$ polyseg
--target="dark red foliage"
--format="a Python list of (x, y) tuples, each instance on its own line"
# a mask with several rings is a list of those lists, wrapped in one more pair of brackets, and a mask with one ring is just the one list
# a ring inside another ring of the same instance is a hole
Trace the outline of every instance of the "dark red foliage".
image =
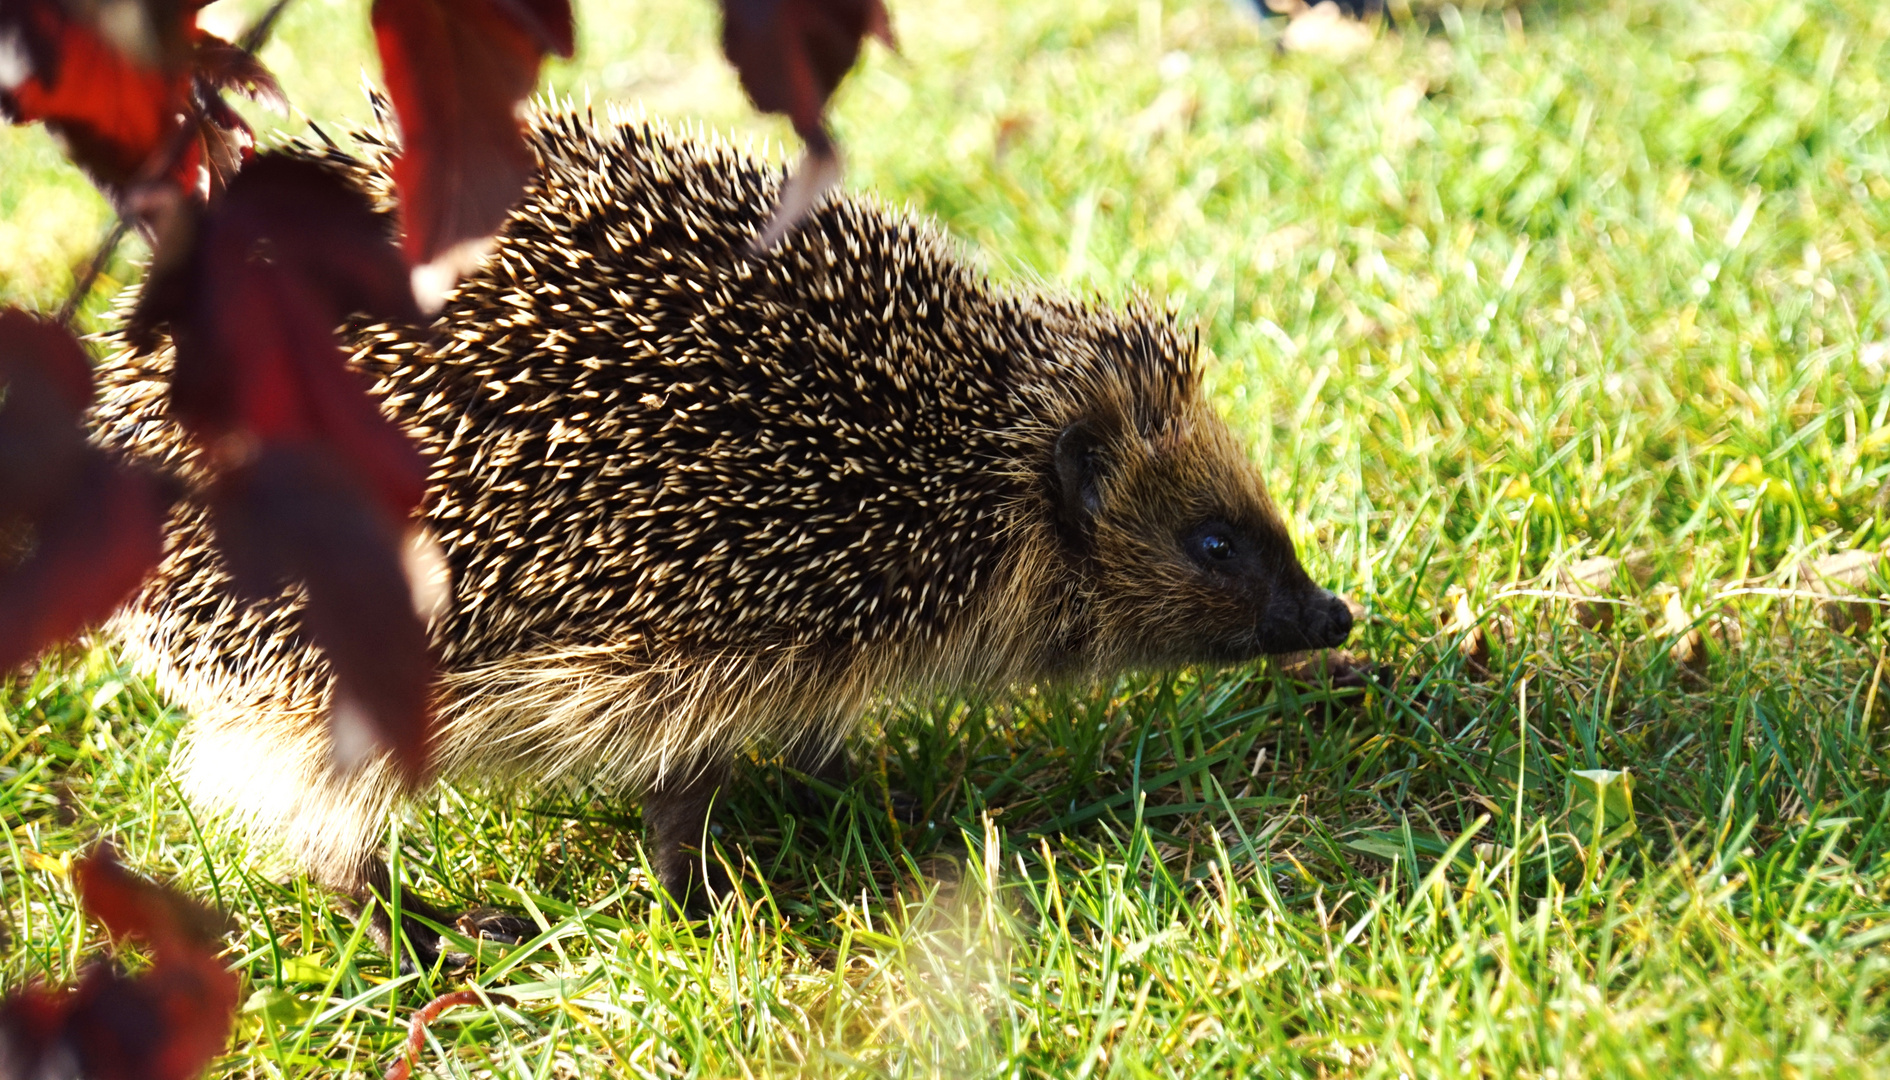
[[(240, 588), (252, 596), (270, 594), (292, 579), (307, 586), (305, 625), (329, 658), (337, 677), (338, 725), (362, 716), (412, 777), (424, 769), (427, 694), (431, 673), (424, 630), (415, 614), (399, 559), (400, 542), (425, 493), (426, 466), (404, 435), (378, 412), (335, 341), (332, 330), (351, 314), (410, 321), (418, 318), (399, 253), (366, 198), (330, 169), (305, 159), (263, 154), (245, 168), (199, 224), (189, 255), (151, 282), (130, 326), (134, 339), (147, 342), (157, 326), (168, 323), (177, 352), (171, 410), (206, 450), (219, 477), (209, 494), (219, 546)], [(361, 747), (360, 731), (337, 729), (337, 745)]]
[(827, 101), (856, 60), (862, 40), (870, 34), (893, 46), (889, 18), (881, 0), (723, 0), (724, 18), (723, 48), (755, 106), (763, 111), (787, 115), (812, 151), (829, 144), (821, 117)]
[(343, 455), (390, 516), (403, 520), (418, 506), (425, 489), (425, 465), (401, 432), (381, 416), (364, 392), (362, 379), (348, 369), (332, 331), (351, 314), (401, 321), (417, 320), (404, 266), (388, 235), (388, 224), (347, 181), (322, 165), (288, 155), (262, 155), (245, 168), (220, 202), (200, 222), (191, 251), (174, 269), (150, 281), (129, 330), (146, 345), (152, 328), (169, 323), (178, 354), (172, 389), (172, 409), (190, 432), (222, 459), (243, 460), (260, 441), (313, 439)]
[(190, 76), (182, 64), (142, 63), (122, 53), (92, 24), (70, 18), (55, 0), (26, 0), (15, 17), (32, 41), (41, 42), (40, 54), (57, 60), (0, 93), (0, 106), (14, 122), (43, 121), (65, 141), (69, 154), (104, 188), (120, 192), (138, 179), (146, 163), (166, 145), (188, 103)]
[(783, 190), (774, 216), (753, 244), (759, 252), (770, 248), (811, 210), (822, 193), (839, 180), (839, 155), (822, 118), (828, 99), (856, 60), (862, 40), (871, 33), (891, 48), (893, 41), (888, 16), (881, 0), (723, 0), (724, 20), (723, 47), (749, 97), (760, 110), (787, 115), (807, 145), (807, 157)]
[(73, 882), (84, 910), (100, 920), (114, 941), (129, 939), (148, 943), (159, 963), (169, 959), (199, 959), (203, 950), (215, 949), (225, 926), (223, 918), (192, 899), (127, 872), (117, 861), (110, 843), (102, 843), (72, 865)]
[(120, 198), (138, 185), (167, 175), (184, 191), (201, 193), (219, 189), (249, 150), (248, 126), (217, 97), (216, 91), (232, 87), (262, 98), (281, 99), (271, 76), (249, 55), (195, 28), (196, 4), (150, 0), (139, 5), (143, 19), (114, 19), (113, 26), (144, 27), (143, 34), (114, 35), (55, 0), (8, 0), (0, 19), (0, 31), (23, 45), (29, 69), (14, 85), (0, 85), (0, 112), (16, 123), (41, 121), (62, 138), (70, 155), (108, 193)]
[(0, 527), (12, 519), (36, 519), (73, 487), (83, 466), (85, 439), (76, 421), (94, 397), (88, 354), (70, 332), (13, 308), (0, 310), (0, 385), (6, 388), (0, 402)]
[(58, 509), (39, 523), (29, 555), (0, 575), (0, 670), (14, 668), (50, 646), (104, 620), (137, 589), (162, 557), (162, 531), (171, 497), (165, 485), (143, 471), (126, 468), (97, 453), (89, 453), (79, 479)]
[[(426, 463), (374, 406), (335, 342), (334, 329), (350, 316), (414, 321), (414, 281), (433, 299), (501, 225), (535, 170), (518, 114), (546, 54), (573, 54), (571, 0), (375, 0), (371, 17), (403, 145), (392, 171), (401, 203), (406, 261), (364, 197), (319, 164), (267, 155), (251, 160), (251, 131), (220, 95), (228, 89), (280, 105), (280, 90), (252, 54), (282, 3), (237, 48), (196, 28), (197, 0), (0, 0), (0, 114), (16, 123), (43, 122), (154, 245), (153, 266), (128, 336), (148, 348), (166, 326), (176, 347), (171, 410), (203, 448), (212, 478), (205, 492), (218, 545), (240, 589), (255, 597), (298, 582), (307, 595), (303, 624), (336, 673), (335, 740), (344, 757), (387, 743), (409, 782), (423, 773), (429, 740), (430, 653), (399, 554), (425, 492)], [(175, 482), (122, 463), (86, 441), (79, 419), (94, 393), (88, 357), (70, 332), (9, 308), (0, 319), (0, 671), (110, 614), (156, 566)], [(179, 1080), (198, 1075), (227, 1043), (238, 982), (217, 960), (211, 920), (191, 902), (125, 873), (103, 847), (74, 867), (79, 897), (115, 937), (147, 941), (155, 963), (138, 977), (97, 965), (72, 990), (28, 989), (0, 1003), (0, 1078), (52, 1075)], [(882, 0), (724, 0), (724, 48), (758, 107), (789, 116), (810, 151), (760, 244), (780, 238), (838, 175), (838, 155), (822, 121), (826, 103), (870, 33), (892, 44)], [(388, 1074), (406, 1076), (434, 1017), (479, 997), (465, 991), (438, 998), (414, 1014), (406, 1055)], [(119, 234), (122, 222), (67, 305), (75, 308)]]
[(127, 467), (85, 441), (79, 417), (92, 398), (92, 378), (85, 352), (68, 331), (11, 308), (0, 312), (0, 384), (6, 388), (0, 406), (0, 671), (19, 665), (51, 645), (106, 617), (133, 592), (162, 555), (162, 530), (172, 495), (167, 486), (145, 471)]
[(405, 251), (416, 266), (444, 259), (455, 273), (470, 264), (456, 248), (483, 240), (498, 229), (535, 169), (517, 110), (536, 83), (540, 62), (547, 52), (571, 56), (574, 30), (569, 0), (375, 0), (371, 15), (388, 90), (400, 122), (402, 150), (392, 169), (402, 208)]
[(73, 865), (73, 879), (83, 906), (102, 921), (114, 940), (137, 939), (149, 945), (154, 959), (149, 969), (134, 977), (107, 965), (92, 966), (74, 989), (29, 988), (0, 1003), (0, 1077), (81, 1076), (93, 1080), (186, 1080), (199, 1075), (227, 1044), (238, 999), (238, 978), (218, 961), (218, 919), (184, 897), (129, 874), (118, 865), (109, 846), (102, 846)]

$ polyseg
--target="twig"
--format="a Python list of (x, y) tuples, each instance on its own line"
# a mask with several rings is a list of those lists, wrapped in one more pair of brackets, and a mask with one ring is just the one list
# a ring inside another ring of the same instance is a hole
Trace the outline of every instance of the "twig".
[(476, 989), (469, 989), (442, 994), (423, 1005), (411, 1016), (408, 1036), (400, 1057), (386, 1071), (382, 1080), (408, 1080), (424, 1046), (427, 1027), (448, 1009), (463, 1005), (511, 1006), (514, 1002), (506, 995), (489, 993)]
[(254, 54), (266, 41), (276, 22), (291, 0), (277, 0), (245, 33), (238, 43), (238, 47), (247, 53)]
[(112, 227), (98, 246), (83, 273), (75, 282), (62, 305), (57, 317), (59, 325), (69, 328), (77, 310), (89, 295), (104, 266), (122, 240), (129, 227), (128, 219), (120, 213)]

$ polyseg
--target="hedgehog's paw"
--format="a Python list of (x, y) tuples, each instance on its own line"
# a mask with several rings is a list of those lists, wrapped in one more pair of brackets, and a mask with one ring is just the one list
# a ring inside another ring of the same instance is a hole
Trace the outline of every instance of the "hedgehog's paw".
[(463, 935), (475, 941), (483, 940), (513, 945), (522, 943), (538, 935), (541, 929), (534, 921), (517, 913), (494, 907), (482, 906), (463, 911), (454, 921), (453, 926)]
[[(337, 887), (341, 906), (348, 915), (362, 925), (364, 934), (385, 955), (397, 958), (397, 973), (440, 972), (457, 975), (477, 959), (477, 943), (484, 941), (514, 945), (538, 935), (539, 927), (526, 917), (497, 908), (481, 906), (453, 914), (409, 890), (401, 889), (398, 941), (389, 900), (391, 878), (384, 863), (376, 859), (363, 869), (358, 883), (350, 887)], [(472, 940), (474, 952), (460, 951), (461, 938)]]
[(452, 917), (410, 893), (402, 896), (398, 940), (394, 931), (395, 921), (386, 902), (370, 889), (342, 895), (339, 905), (345, 913), (359, 924), (368, 940), (385, 955), (397, 958), (397, 974), (404, 975), (440, 970), (456, 972), (471, 959), (464, 954), (443, 954), (444, 939), (437, 927), (455, 925)]
[[(401, 936), (397, 949), (391, 935), (392, 921), (382, 903), (372, 903), (366, 917), (365, 935), (387, 955), (398, 954), (397, 974), (409, 975), (421, 972), (456, 975), (468, 969), (477, 957), (476, 943), (484, 941), (514, 946), (537, 935), (540, 927), (523, 916), (492, 907), (476, 907), (454, 916), (410, 895), (402, 901)], [(441, 932), (442, 926), (475, 943), (475, 952), (459, 951), (460, 939)], [(361, 918), (357, 903), (354, 917)]]
[(659, 855), (657, 868), (657, 884), (687, 919), (703, 919), (712, 915), (718, 902), (733, 891), (732, 881), (725, 868), (713, 856), (705, 857), (701, 849), (679, 848)]

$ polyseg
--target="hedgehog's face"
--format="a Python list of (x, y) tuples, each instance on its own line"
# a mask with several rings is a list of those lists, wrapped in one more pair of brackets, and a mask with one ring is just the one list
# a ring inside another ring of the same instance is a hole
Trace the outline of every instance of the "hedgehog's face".
[(1196, 663), (1236, 663), (1265, 655), (1339, 646), (1349, 635), (1353, 617), (1344, 602), (1309, 579), (1255, 469), (1220, 419), (1204, 410), (1153, 439), (1105, 422), (1079, 421), (1062, 432), (1054, 452), (1059, 515), (1065, 537), (1093, 585), (1097, 662), (1156, 667)]

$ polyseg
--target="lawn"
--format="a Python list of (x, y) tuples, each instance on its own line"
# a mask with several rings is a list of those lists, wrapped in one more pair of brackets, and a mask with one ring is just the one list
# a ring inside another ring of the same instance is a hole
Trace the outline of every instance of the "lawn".
[[(742, 897), (705, 925), (666, 916), (641, 873), (635, 808), (588, 792), (443, 788), (401, 823), (396, 842), (411, 885), (442, 899), (503, 904), (539, 917), (546, 932), (456, 978), (397, 977), (317, 890), (184, 808), (163, 771), (182, 721), (101, 644), (71, 650), (0, 689), (0, 988), (60, 978), (108, 950), (101, 929), (77, 915), (64, 867), (92, 838), (111, 836), (131, 866), (221, 906), (247, 1001), (220, 1076), (322, 1076), (384, 1069), (416, 1004), (467, 982), (505, 997), (437, 1022), (425, 1064), (442, 1076), (1890, 1076), (1890, 686), (1881, 571), (1859, 576), (1860, 603), (1821, 604), (1818, 565), (1890, 542), (1890, 7), (1877, 0), (1566, 0), (1500, 8), (1419, 7), (1396, 33), (1310, 35), (1221, 0), (965, 0), (893, 6), (902, 53), (874, 50), (837, 102), (850, 186), (939, 219), (1000, 279), (1043, 282), (1112, 300), (1146, 292), (1199, 326), (1217, 401), (1251, 441), (1313, 573), (1365, 607), (1351, 650), (1378, 667), (1369, 690), (1328, 690), (1275, 666), (1134, 676), (1109, 686), (1028, 690), (994, 701), (915, 701), (885, 712), (852, 746), (861, 779), (822, 815), (795, 814), (783, 765), (756, 759), (720, 813), (720, 850), (742, 874)], [(784, 128), (746, 112), (702, 0), (585, 2), (580, 58), (547, 77), (560, 96), (644, 100), (653, 115), (752, 136), (781, 156)], [(0, 131), (0, 300), (54, 307), (109, 215), (41, 132)], [(265, 54), (301, 110), (330, 127), (367, 114), (357, 83), (373, 66), (362, 0), (297, 0)], [(94, 327), (134, 264), (121, 257), (88, 310)], [(247, 0), (223, 0), (209, 13), (240, 27)]]

